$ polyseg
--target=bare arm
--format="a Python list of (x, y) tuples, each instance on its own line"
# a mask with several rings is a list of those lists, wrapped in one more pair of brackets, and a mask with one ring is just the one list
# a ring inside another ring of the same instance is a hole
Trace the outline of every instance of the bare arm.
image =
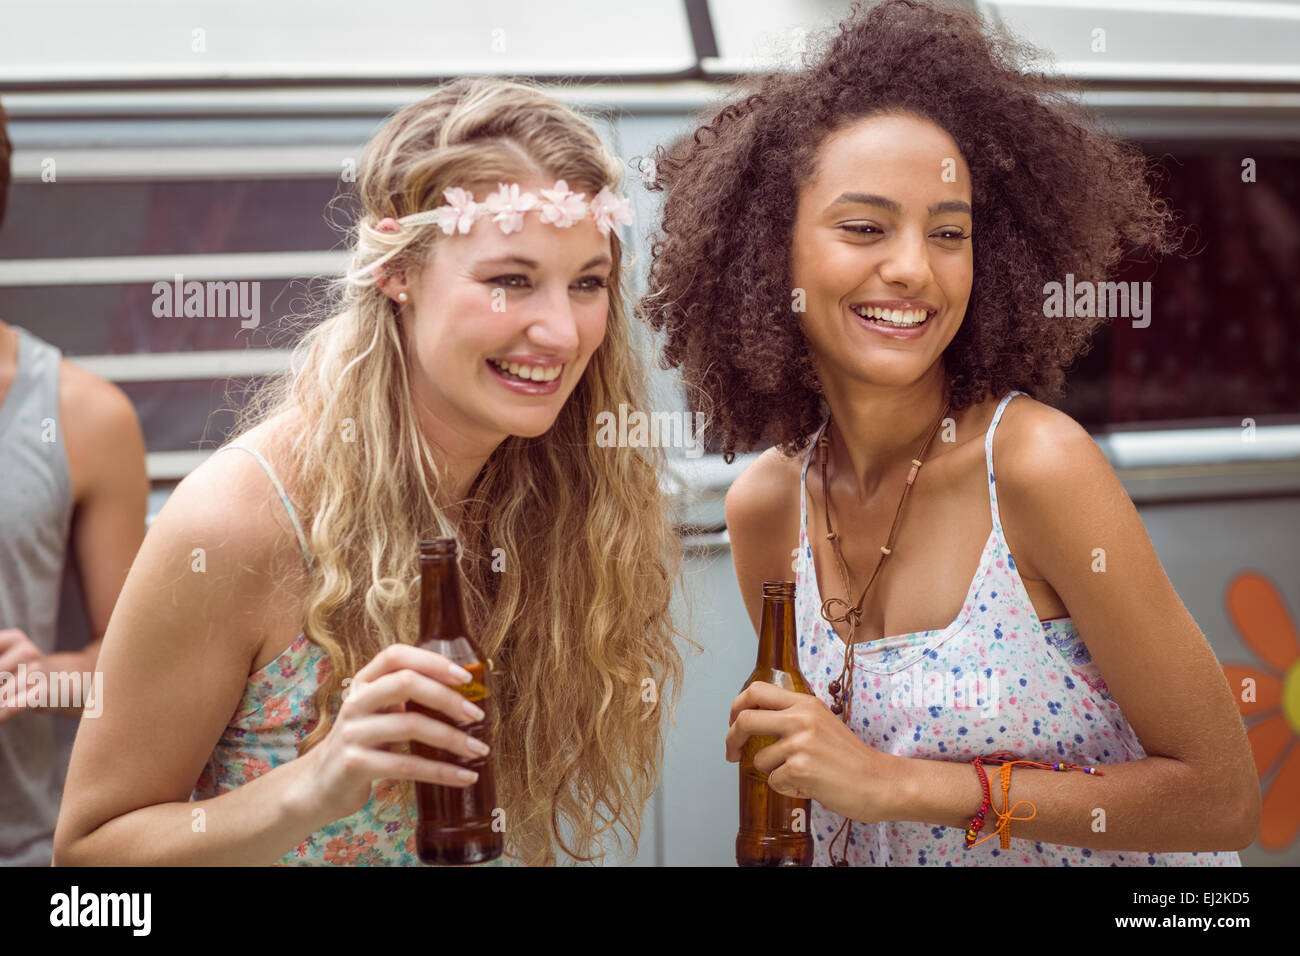
[[(241, 698), (253, 655), (263, 634), (261, 619), (272, 589), (266, 572), (273, 553), (247, 513), (262, 496), (250, 471), (230, 453), (214, 458), (178, 486), (151, 528), (127, 577), (105, 636), (98, 664), (103, 676), (102, 714), (82, 721), (72, 755), (55, 840), (55, 864), (112, 863), (135, 865), (266, 863), (291, 849), (294, 835), (311, 833), (309, 822), (288, 826), (281, 767), (230, 794), (192, 805), (187, 802), (193, 786)], [(203, 833), (190, 829), (195, 807), (209, 814)], [(195, 549), (202, 549), (206, 570), (194, 570)]]
[[(81, 650), (45, 655), (40, 666), (45, 672), (93, 672), (110, 616), (130, 567), (144, 537), (149, 483), (145, 465), (145, 446), (139, 423), (129, 399), (119, 388), (64, 361), (62, 368), (60, 409), (74, 498), (71, 546), (83, 587), (93, 639)], [(78, 715), (80, 707), (55, 708), (56, 712)]]
[[(1104, 777), (1017, 769), (1012, 777), (1010, 803), (1025, 799), (1037, 807), (1036, 819), (1012, 824), (1017, 838), (1113, 850), (1202, 851), (1242, 849), (1256, 838), (1260, 817), (1259, 787), (1246, 735), (1224, 675), (1210, 647), (1165, 574), (1136, 511), (1104, 455), (1084, 430), (1063, 414), (1041, 408), (1004, 421), (995, 452), (1000, 506), (1031, 566), (1041, 572), (1068, 607), (1108, 688), (1148, 754), (1145, 759), (1104, 766)], [(975, 772), (969, 764), (911, 758), (900, 759), (889, 818), (966, 828), (982, 797)], [(1106, 571), (1093, 571), (1097, 548), (1104, 549)], [(1001, 807), (1000, 787), (990, 771), (995, 806)], [(1094, 829), (1098, 809), (1105, 812), (1105, 830)]]
[[(146, 537), (111, 618), (98, 665), (104, 676), (101, 716), (80, 722), (53, 844), (55, 865), (253, 865), (273, 863), (318, 829), (363, 807), (374, 779), (412, 777), (455, 786), (452, 766), (382, 749), (388, 742), (414, 738), (470, 756), (466, 734), (421, 714), (403, 712), (405, 699), (417, 699), (444, 712), (465, 702), (451, 687), (421, 678), (411, 666), (450, 682), (454, 676), (440, 672), (431, 652), (405, 646), (388, 649), (361, 670), (326, 742), (229, 792), (201, 802), (188, 802), (192, 789), (242, 697), (254, 657), (285, 600), (276, 583), (292, 574), (288, 561), (301, 560), (295, 540), (266, 515), (275, 492), (250, 456), (225, 452), (210, 459), (176, 489)], [(195, 810), (204, 813), (203, 828), (197, 828)]]
[(763, 581), (795, 580), (794, 551), (798, 543), (798, 498), (791, 496), (791, 464), (774, 449), (768, 449), (732, 483), (725, 500), (726, 521), (733, 561), (741, 594), (756, 634), (761, 630), (762, 586)]

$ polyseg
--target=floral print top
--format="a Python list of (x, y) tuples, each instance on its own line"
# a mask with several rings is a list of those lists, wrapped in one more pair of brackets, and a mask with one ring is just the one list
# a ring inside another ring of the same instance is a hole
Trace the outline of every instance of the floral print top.
[[(312, 695), (330, 678), (331, 664), (325, 652), (302, 634), (277, 658), (249, 676), (243, 697), (200, 775), (190, 800), (203, 800), (228, 792), (298, 756), (297, 745), (310, 734), (319, 719)], [(397, 802), (391, 810), (381, 811), (380, 807), (399, 785), (398, 781), (382, 781), (373, 787), (370, 799), (359, 812), (324, 826), (280, 859), (276, 865), (392, 865), (423, 866), (415, 847), (415, 806)], [(220, 450), (237, 447), (254, 455), (272, 480), (293, 522), (305, 558), (309, 559), (306, 543), (294, 509), (268, 462), (252, 447), (231, 442)], [(479, 867), (511, 865), (516, 862), (504, 855)]]
[[(874, 749), (900, 756), (969, 763), (975, 756), (1007, 750), (1023, 759), (1097, 766), (1141, 759), (1147, 755), (1100, 675), (1071, 617), (1040, 621), (1011, 556), (999, 518), (992, 454), (994, 431), (1009, 401), (1022, 392), (1012, 391), (1000, 401), (984, 438), (992, 527), (959, 617), (944, 629), (892, 636), (856, 645), (851, 729)], [(1014, 822), (1009, 850), (1002, 850), (998, 836), (968, 850), (963, 829), (909, 822), (853, 823), (846, 857), (852, 866), (1042, 865), (1047, 866), (1240, 866), (1237, 852), (1154, 852), (1097, 850), (1016, 838)], [(846, 645), (819, 613), (822, 603), (807, 533), (806, 476), (815, 440), (803, 463), (799, 549), (796, 568), (796, 611), (799, 665), (814, 694), (830, 705), (829, 683), (840, 676)], [(830, 843), (845, 819), (812, 801), (811, 828), (816, 837), (814, 865), (831, 865)], [(995, 764), (988, 772), (995, 806), (1001, 808)], [(990, 835), (997, 821), (990, 811), (980, 837)], [(845, 854), (845, 836), (835, 843), (836, 857)], [(1017, 774), (1045, 772), (1016, 767)], [(1023, 805), (1013, 814), (1024, 816), (1029, 810)]]

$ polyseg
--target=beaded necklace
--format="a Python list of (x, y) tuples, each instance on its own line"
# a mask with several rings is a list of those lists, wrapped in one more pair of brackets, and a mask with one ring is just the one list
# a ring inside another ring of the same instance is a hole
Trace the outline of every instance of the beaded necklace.
[[(901, 511), (933, 439), (949, 410), (950, 402), (946, 396), (944, 407), (927, 436), (920, 452), (913, 459), (886, 544), (881, 546), (882, 555), (855, 605), (851, 606), (845, 600), (835, 597), (824, 600), (820, 614), (830, 625), (844, 621), (849, 626), (849, 637), (846, 643), (844, 661), (840, 677), (830, 683), (829, 689), (834, 699), (829, 708), (848, 725), (850, 718), (850, 705), (857, 626), (860, 622), (863, 603), (870, 588), (892, 551)], [(830, 420), (818, 442), (827, 537), (831, 544), (843, 579), (845, 595), (851, 594), (850, 578), (837, 535), (832, 524), (827, 471), (830, 444), (828, 435)], [(847, 849), (851, 834), (851, 819), (847, 817), (830, 844), (830, 855), (835, 866), (848, 866)], [(845, 856), (837, 859), (834, 847), (848, 826), (844, 849)], [(845, 610), (832, 615), (832, 607), (838, 603)]]

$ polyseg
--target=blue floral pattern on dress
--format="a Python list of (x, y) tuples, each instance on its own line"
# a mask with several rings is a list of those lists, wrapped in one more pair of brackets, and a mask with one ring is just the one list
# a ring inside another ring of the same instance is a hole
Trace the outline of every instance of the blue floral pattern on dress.
[[(1040, 621), (1008, 548), (998, 512), (992, 452), (994, 431), (1009, 401), (1022, 392), (1012, 391), (1000, 401), (985, 436), (992, 528), (959, 617), (944, 629), (891, 636), (856, 646), (850, 726), (861, 740), (883, 752), (899, 756), (968, 762), (978, 755), (1008, 750), (1025, 759), (1099, 766), (1142, 759), (1147, 755), (1093, 663), (1090, 653), (1071, 617)], [(1015, 838), (1005, 852), (996, 838), (968, 850), (962, 829), (907, 822), (883, 822), (875, 824), (854, 823), (847, 853), (849, 864), (863, 866), (1035, 865), (1040, 866), (1241, 866), (1237, 852), (1149, 852), (1096, 850)], [(830, 705), (829, 683), (840, 675), (846, 644), (820, 615), (821, 601), (807, 529), (806, 476), (815, 441), (806, 454), (802, 470), (800, 537), (796, 571), (796, 611), (799, 664), (814, 694)], [(816, 838), (814, 865), (830, 865), (829, 845), (844, 820), (813, 800), (811, 828)], [(836, 855), (845, 853), (843, 836), (836, 845)]]

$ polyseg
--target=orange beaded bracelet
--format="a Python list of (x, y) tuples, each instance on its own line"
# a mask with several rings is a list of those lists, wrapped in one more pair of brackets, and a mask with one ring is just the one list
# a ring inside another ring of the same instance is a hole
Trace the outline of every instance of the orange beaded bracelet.
[[(1000, 836), (1001, 849), (1008, 849), (1010, 845), (1010, 824), (1012, 820), (1028, 821), (1036, 817), (1036, 807), (1028, 801), (1021, 800), (1008, 809), (1010, 779), (1013, 765), (1020, 764), (1033, 768), (1057, 771), (1078, 770), (1095, 775), (1105, 775), (1094, 767), (1067, 763), (1048, 763), (1018, 759), (1015, 755), (1008, 752), (999, 752), (991, 756), (974, 758), (972, 762), (981, 781), (983, 792), (983, 802), (965, 835), (967, 848), (980, 845), (996, 834)], [(1001, 785), (1003, 800), (1001, 811), (993, 810), (998, 819), (998, 826), (983, 839), (977, 841), (976, 837), (984, 822), (984, 815), (991, 806), (988, 780), (983, 767), (984, 760), (1001, 763)], [(1022, 803), (1028, 804), (1032, 811), (1029, 817), (1014, 817), (1013, 812)]]

